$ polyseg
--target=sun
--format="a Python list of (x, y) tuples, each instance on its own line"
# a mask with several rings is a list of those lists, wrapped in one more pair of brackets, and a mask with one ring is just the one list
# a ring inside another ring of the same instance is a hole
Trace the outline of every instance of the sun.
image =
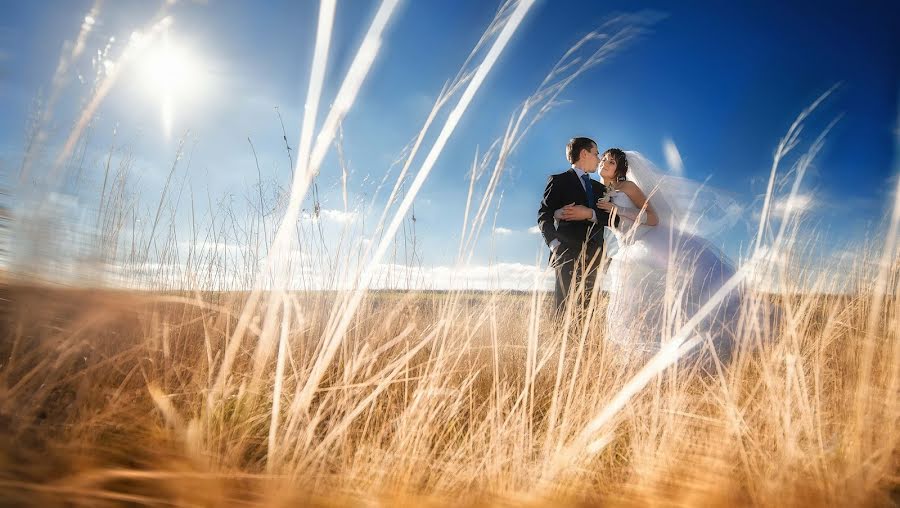
[(160, 110), (163, 132), (167, 139), (171, 137), (173, 127), (175, 107), (189, 104), (203, 87), (202, 75), (198, 61), (185, 46), (178, 44), (166, 30), (157, 41), (145, 50), (140, 61), (140, 77), (145, 91), (160, 101)]

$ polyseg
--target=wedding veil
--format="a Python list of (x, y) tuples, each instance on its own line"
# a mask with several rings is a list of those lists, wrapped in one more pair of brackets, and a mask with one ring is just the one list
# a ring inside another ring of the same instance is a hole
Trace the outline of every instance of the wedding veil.
[(647, 197), (659, 219), (657, 230), (674, 230), (675, 233), (699, 236), (707, 239), (721, 233), (735, 224), (740, 217), (742, 210), (741, 206), (724, 192), (686, 178), (663, 172), (639, 152), (633, 151), (625, 151), (628, 164), (628, 179), (634, 181)]

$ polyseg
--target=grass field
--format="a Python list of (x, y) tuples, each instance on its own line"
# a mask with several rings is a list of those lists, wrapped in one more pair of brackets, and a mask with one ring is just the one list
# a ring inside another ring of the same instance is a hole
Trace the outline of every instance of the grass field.
[[(735, 357), (727, 366), (711, 361), (683, 361), (659, 374), (601, 426), (593, 425), (600, 412), (647, 360), (624, 356), (603, 340), (601, 316), (551, 327), (542, 294), (373, 292), (367, 296), (316, 387), (307, 392), (307, 382), (319, 364), (328, 312), (338, 293), (290, 293), (278, 313), (283, 326), (275, 343), (265, 345), (265, 293), (243, 324), (240, 319), (250, 293), (169, 294), (145, 292), (68, 290), (7, 285), (4, 289), (2, 364), (0, 368), (0, 491), (7, 505), (59, 506), (146, 505), (208, 506), (279, 505), (353, 506), (366, 503), (454, 505), (779, 505), (889, 506), (897, 502), (898, 434), (898, 320), (896, 300), (885, 299), (873, 329), (870, 319), (873, 302), (868, 296), (805, 295), (792, 298), (759, 297), (785, 313), (775, 325), (745, 330)], [(223, 360), (231, 348), (236, 353), (226, 373)]]

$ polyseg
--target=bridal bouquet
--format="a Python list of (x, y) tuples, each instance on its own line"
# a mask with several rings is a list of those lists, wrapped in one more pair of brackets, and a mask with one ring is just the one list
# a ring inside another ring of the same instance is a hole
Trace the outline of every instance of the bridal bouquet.
[(601, 196), (598, 200), (600, 202), (610, 202), (613, 196), (617, 191), (613, 188), (608, 186), (604, 186), (604, 189)]

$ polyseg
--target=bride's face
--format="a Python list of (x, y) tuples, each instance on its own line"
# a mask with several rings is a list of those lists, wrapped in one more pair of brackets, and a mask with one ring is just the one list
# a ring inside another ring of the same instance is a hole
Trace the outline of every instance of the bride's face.
[(617, 163), (615, 159), (611, 154), (608, 153), (603, 155), (600, 161), (600, 176), (607, 181), (614, 181), (617, 167)]

